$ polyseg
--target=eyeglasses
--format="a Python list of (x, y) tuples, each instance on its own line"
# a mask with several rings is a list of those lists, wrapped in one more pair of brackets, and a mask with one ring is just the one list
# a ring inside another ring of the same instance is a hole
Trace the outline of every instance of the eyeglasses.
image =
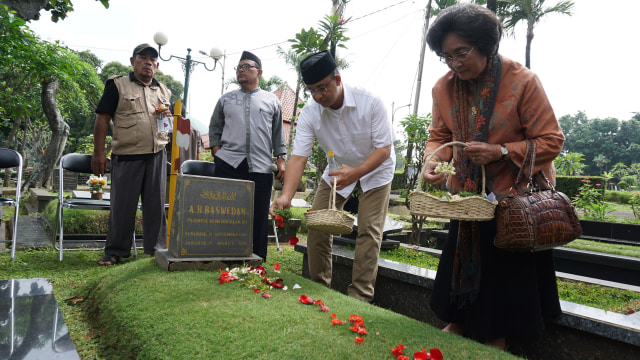
[(468, 51), (462, 52), (453, 56), (446, 56), (442, 54), (441, 54), (439, 59), (442, 63), (449, 64), (447, 65), (453, 64), (454, 61), (464, 62), (469, 54), (473, 51), (475, 47), (471, 47)]
[(236, 67), (234, 67), (234, 70), (238, 71), (241, 70), (247, 70), (251, 68), (257, 68), (257, 66), (253, 65), (252, 65), (245, 63), (246, 64), (239, 65)]
[(304, 92), (313, 97), (316, 93), (323, 94), (328, 91), (327, 85), (328, 86), (334, 78), (335, 80), (335, 76), (330, 79), (330, 80), (327, 84), (315, 89), (310, 89), (306, 88)]

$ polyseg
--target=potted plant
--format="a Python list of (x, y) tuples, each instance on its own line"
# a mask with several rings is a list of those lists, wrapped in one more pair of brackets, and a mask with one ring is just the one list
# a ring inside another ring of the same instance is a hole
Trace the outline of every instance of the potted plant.
[(103, 189), (107, 182), (107, 178), (101, 175), (99, 176), (91, 175), (85, 184), (89, 185), (91, 194), (91, 199), (96, 200), (102, 200), (103, 193)]

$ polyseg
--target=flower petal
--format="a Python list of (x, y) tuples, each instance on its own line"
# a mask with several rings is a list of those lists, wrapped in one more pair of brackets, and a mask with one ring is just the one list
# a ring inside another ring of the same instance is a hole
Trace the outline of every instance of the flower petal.
[(290, 245), (295, 246), (299, 241), (300, 240), (296, 237), (290, 237), (289, 240)]
[(414, 360), (426, 360), (431, 359), (431, 356), (425, 351), (427, 350), (422, 349), (421, 351), (414, 353)]
[(430, 351), (431, 359), (436, 360), (443, 360), (443, 355), (439, 349), (437, 348), (432, 348)]
[(298, 300), (300, 302), (304, 304), (313, 304), (313, 299), (312, 299), (307, 296), (303, 294), (301, 294)]
[(403, 355), (403, 349), (404, 349), (407, 347), (399, 343), (395, 348), (391, 348), (393, 356), (397, 357), (401, 355)]
[(366, 339), (363, 337), (356, 337), (355, 340), (356, 343), (361, 343)]

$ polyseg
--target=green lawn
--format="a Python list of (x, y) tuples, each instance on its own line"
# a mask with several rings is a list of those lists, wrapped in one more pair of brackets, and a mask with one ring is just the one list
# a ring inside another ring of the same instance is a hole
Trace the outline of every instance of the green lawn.
[[(278, 254), (270, 247), (270, 261), (266, 266), (270, 277), (274, 277), (273, 262), (280, 260), (283, 264), (281, 276), (289, 290), (272, 290), (271, 298), (264, 298), (236, 281), (221, 285), (218, 281), (219, 272), (203, 271), (167, 272), (156, 265), (153, 259), (144, 257), (111, 267), (100, 267), (96, 265), (100, 252), (83, 251), (67, 253), (63, 262), (58, 262), (56, 251), (20, 251), (16, 262), (10, 262), (8, 254), (0, 254), (0, 271), (3, 279), (44, 277), (51, 279), (56, 297), (77, 349), (82, 359), (351, 359), (394, 359), (390, 350), (400, 344), (406, 345), (405, 353), (410, 356), (421, 349), (439, 348), (447, 359), (511, 359), (516, 357), (481, 344), (445, 333), (429, 325), (348, 297), (312, 282), (288, 271), (287, 267), (297, 267), (295, 259), (291, 259), (291, 247), (283, 248), (283, 255)], [(361, 316), (368, 332), (363, 343), (357, 344), (349, 325), (331, 325), (331, 313), (346, 321), (352, 314)], [(297, 300), (302, 293), (321, 301), (331, 310), (325, 313), (316, 305), (304, 305)], [(293, 290), (295, 283), (302, 288)]]

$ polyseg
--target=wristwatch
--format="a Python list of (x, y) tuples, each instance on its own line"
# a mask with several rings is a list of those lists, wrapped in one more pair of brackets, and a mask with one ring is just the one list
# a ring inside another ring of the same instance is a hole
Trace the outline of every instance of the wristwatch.
[(280, 154), (275, 158), (280, 159), (286, 160), (286, 154)]
[(501, 144), (501, 156), (502, 154), (501, 160), (505, 159), (509, 154), (509, 151), (507, 147), (503, 144)]

